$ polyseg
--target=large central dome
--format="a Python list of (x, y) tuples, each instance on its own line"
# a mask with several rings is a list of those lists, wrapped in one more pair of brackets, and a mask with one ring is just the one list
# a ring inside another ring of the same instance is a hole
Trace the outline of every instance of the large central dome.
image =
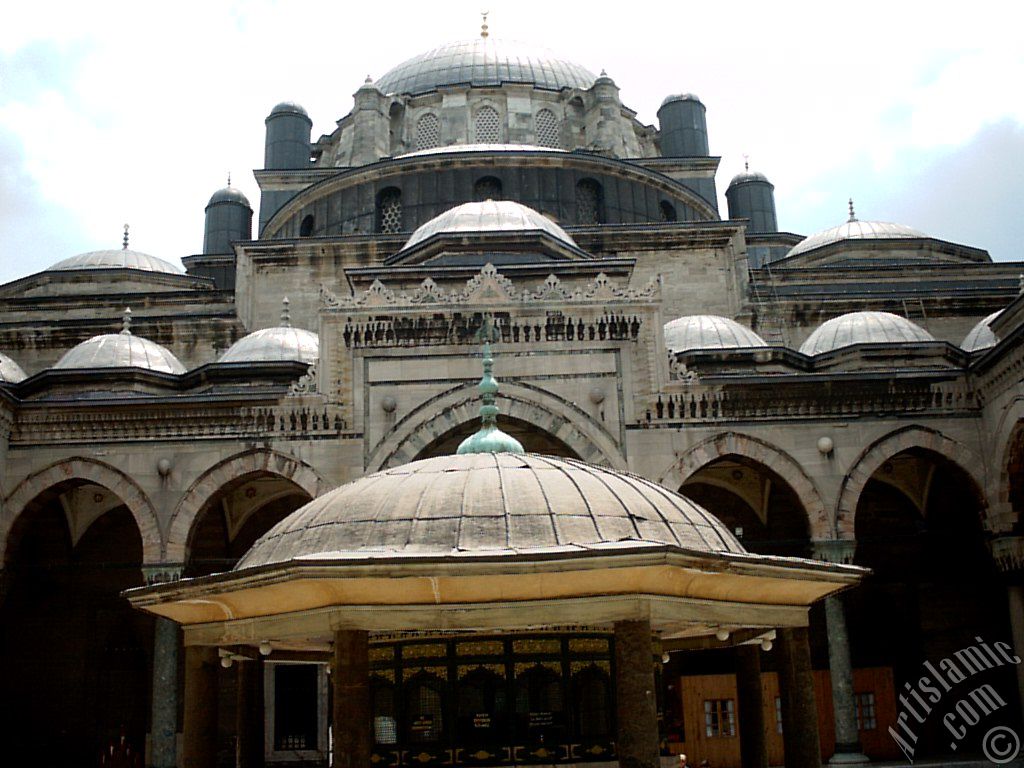
[(499, 86), (503, 83), (519, 83), (555, 91), (567, 88), (589, 89), (596, 79), (595, 75), (579, 65), (560, 58), (549, 50), (511, 41), (500, 40), (490, 37), (479, 37), (474, 39), (450, 43), (414, 57), (393, 68), (377, 81), (376, 85), (383, 93), (416, 95), (430, 92), (445, 86), (466, 85), (478, 87), (485, 86)]

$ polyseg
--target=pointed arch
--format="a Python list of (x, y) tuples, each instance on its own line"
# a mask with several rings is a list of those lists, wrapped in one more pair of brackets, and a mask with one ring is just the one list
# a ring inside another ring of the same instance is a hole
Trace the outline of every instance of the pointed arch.
[(169, 525), (164, 558), (169, 562), (185, 562), (189, 535), (196, 518), (208, 500), (227, 484), (244, 476), (259, 473), (277, 476), (292, 482), (313, 499), (331, 487), (310, 465), (295, 458), (272, 450), (256, 449), (227, 458), (207, 470), (197, 478), (183, 495), (175, 509)]
[(51, 487), (70, 481), (79, 480), (102, 486), (116, 495), (130, 511), (137, 525), (143, 545), (143, 564), (161, 562), (162, 538), (157, 512), (144, 490), (125, 473), (109, 464), (85, 457), (72, 457), (57, 462), (26, 477), (5, 499), (0, 514), (0, 564), (5, 561), (9, 534), (15, 522), (32, 500)]
[[(585, 461), (603, 464), (616, 469), (627, 469), (616, 438), (588, 414), (573, 404), (547, 391), (517, 383), (503, 383), (496, 401), (502, 414), (545, 430), (570, 448)], [(399, 421), (390, 433), (371, 449), (366, 459), (366, 471), (371, 472), (413, 460), (425, 447), (460, 425), (478, 419), (479, 397), (476, 386), (466, 384), (446, 391), (426, 401)]]
[(714, 461), (731, 455), (745, 458), (762, 465), (774, 472), (786, 482), (797, 496), (807, 516), (811, 540), (825, 540), (834, 538), (834, 529), (818, 489), (797, 461), (780, 448), (753, 436), (731, 431), (709, 437), (688, 450), (659, 478), (659, 483), (677, 490), (696, 472)]
[(980, 503), (985, 504), (984, 487), (984, 469), (978, 457), (963, 445), (936, 430), (917, 425), (910, 425), (883, 436), (864, 449), (842, 481), (836, 512), (836, 528), (840, 539), (854, 540), (856, 511), (861, 494), (868, 481), (883, 464), (894, 456), (909, 449), (917, 448), (927, 450), (945, 457), (957, 465), (972, 479)]

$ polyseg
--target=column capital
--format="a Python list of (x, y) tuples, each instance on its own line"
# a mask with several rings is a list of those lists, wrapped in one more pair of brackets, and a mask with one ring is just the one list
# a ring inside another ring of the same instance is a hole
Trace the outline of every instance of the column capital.
[(146, 585), (151, 586), (156, 584), (174, 582), (180, 580), (182, 576), (184, 565), (183, 563), (150, 563), (142, 565), (142, 569)]
[(848, 539), (838, 539), (834, 540), (812, 540), (812, 552), (815, 559), (837, 564), (853, 564), (857, 541)]
[(1004, 535), (995, 537), (989, 540), (989, 547), (996, 566), (1003, 575), (1018, 574), (1024, 572), (1024, 536), (1014, 535)]

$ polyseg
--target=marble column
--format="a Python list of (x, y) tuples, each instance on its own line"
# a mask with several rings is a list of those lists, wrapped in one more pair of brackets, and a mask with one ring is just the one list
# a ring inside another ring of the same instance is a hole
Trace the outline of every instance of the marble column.
[[(841, 597), (833, 596), (825, 599), (825, 608), (834, 721), (835, 741), (835, 753), (829, 761), (830, 764), (856, 764), (869, 762), (868, 758), (862, 754), (857, 724), (852, 662), (844, 608)], [(855, 541), (836, 540), (815, 542), (815, 553), (818, 558), (833, 563), (852, 564), (855, 547)]]
[(742, 645), (736, 648), (736, 671), (741, 768), (768, 768), (765, 731), (763, 695), (761, 674), (760, 645)]
[(780, 694), (782, 702), (784, 758), (786, 768), (821, 768), (821, 756), (818, 720), (807, 627), (779, 629), (776, 646), (778, 653)]
[(185, 651), (185, 676), (183, 738), (183, 768), (215, 768), (217, 761), (218, 672), (220, 663), (216, 647), (186, 646)]
[(180, 642), (180, 630), (176, 623), (164, 617), (156, 617), (154, 635), (150, 754), (149, 763), (150, 768), (175, 768), (177, 764), (176, 757), (176, 745), (178, 700), (178, 665)]
[(660, 768), (660, 762), (652, 638), (651, 626), (648, 620), (616, 622), (614, 626), (616, 673), (617, 732), (616, 747), (620, 768)]
[(264, 754), (264, 731), (263, 684), (263, 665), (258, 653), (253, 660), (236, 662), (236, 768), (259, 768), (263, 766)]
[(372, 746), (371, 719), (372, 715), (369, 688), (368, 632), (360, 630), (338, 630), (334, 637), (334, 654), (332, 671), (334, 760), (334, 768), (364, 768), (370, 765)]

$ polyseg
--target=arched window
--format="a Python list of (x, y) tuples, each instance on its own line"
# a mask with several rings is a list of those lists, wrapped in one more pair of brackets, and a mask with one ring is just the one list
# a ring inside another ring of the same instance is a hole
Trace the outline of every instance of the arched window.
[(604, 223), (603, 201), (603, 191), (601, 186), (595, 179), (581, 179), (576, 186), (577, 223), (583, 225)]
[(545, 108), (540, 110), (535, 117), (535, 127), (536, 143), (541, 146), (552, 148), (561, 148), (562, 144), (561, 140), (560, 131), (561, 126), (554, 113), (550, 110)]
[(440, 127), (439, 120), (436, 114), (432, 113), (426, 113), (417, 120), (415, 135), (415, 146), (416, 150), (421, 150), (433, 148), (439, 146), (440, 142)]
[(395, 692), (393, 686), (386, 684), (379, 684), (374, 688), (372, 701), (374, 738), (376, 744), (387, 745), (397, 744), (397, 732), (395, 698)]
[(612, 737), (611, 700), (609, 678), (605, 672), (595, 666), (591, 666), (580, 671), (573, 679), (574, 708), (576, 721), (576, 734), (580, 739), (603, 739)]
[(544, 744), (553, 745), (561, 743), (565, 732), (565, 715), (561, 676), (549, 668), (539, 664), (526, 670), (517, 676), (515, 691), (516, 737), (530, 744)]
[(383, 190), (378, 194), (376, 212), (376, 231), (382, 233), (396, 233), (402, 230), (402, 198), (401, 189), (390, 187)]
[(459, 682), (456, 699), (456, 739), (459, 743), (478, 744), (489, 744), (506, 733), (507, 702), (505, 679), (489, 669), (478, 668), (465, 675)]
[(486, 200), (498, 200), (502, 199), (502, 182), (497, 178), (493, 176), (486, 176), (477, 180), (474, 185), (474, 200), (478, 202)]
[(500, 117), (498, 111), (492, 107), (488, 106), (484, 106), (477, 110), (475, 118), (475, 141), (478, 143), (499, 143), (501, 140), (501, 134)]
[(315, 223), (315, 217), (310, 213), (303, 218), (300, 225), (299, 236), (302, 237), (308, 237), (313, 234)]
[(441, 740), (444, 733), (444, 682), (438, 677), (424, 673), (414, 678), (406, 687), (405, 700), (405, 728), (409, 742), (416, 743), (433, 743)]
[(663, 200), (660, 203), (661, 216), (662, 221), (671, 222), (677, 221), (677, 215), (675, 207), (667, 201)]

